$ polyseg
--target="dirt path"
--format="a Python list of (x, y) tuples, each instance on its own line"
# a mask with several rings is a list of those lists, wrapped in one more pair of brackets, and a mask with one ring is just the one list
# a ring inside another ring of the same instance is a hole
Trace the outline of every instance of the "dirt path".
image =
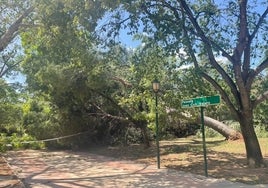
[(239, 183), (235, 183), (220, 179), (206, 178), (202, 176), (198, 176), (187, 173), (164, 168), (158, 169), (154, 166), (142, 164), (138, 164), (131, 161), (117, 160), (110, 157), (106, 157), (85, 152), (59, 151), (43, 151), (28, 150), (24, 151), (15, 151), (9, 152), (5, 157), (13, 169), (17, 172), (18, 176), (22, 179), (26, 186), (32, 188), (78, 188), (101, 187), (154, 187), (152, 188), (161, 187), (184, 187), (182, 188), (190, 187), (194, 188), (201, 187), (221, 188), (226, 187), (268, 187), (265, 185), (252, 186)]

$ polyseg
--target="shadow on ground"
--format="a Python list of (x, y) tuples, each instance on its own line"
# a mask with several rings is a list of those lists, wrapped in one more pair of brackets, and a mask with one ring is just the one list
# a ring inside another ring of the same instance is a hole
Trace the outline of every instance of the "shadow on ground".
[[(254, 169), (247, 167), (245, 155), (223, 152), (213, 151), (213, 147), (217, 146), (226, 141), (224, 140), (218, 140), (216, 141), (210, 141), (206, 142), (207, 150), (207, 161), (208, 173), (209, 177), (222, 178), (235, 182), (240, 182), (248, 184), (268, 184), (268, 168), (266, 167)], [(200, 175), (204, 175), (204, 159), (202, 141), (196, 140), (184, 140), (179, 142), (169, 141), (161, 142), (160, 156), (161, 160), (161, 165), (171, 169), (174, 169)], [(156, 148), (154, 144), (151, 148), (146, 148), (142, 145), (131, 145), (126, 147), (114, 147), (92, 148), (91, 147), (90, 152), (107, 156), (128, 160), (132, 160), (148, 164), (156, 164)], [(266, 161), (268, 161), (268, 156), (264, 156)]]

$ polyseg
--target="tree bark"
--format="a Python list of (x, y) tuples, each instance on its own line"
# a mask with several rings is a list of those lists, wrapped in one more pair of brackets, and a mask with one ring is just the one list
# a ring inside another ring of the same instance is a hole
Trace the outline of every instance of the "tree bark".
[(146, 148), (150, 147), (150, 141), (147, 128), (147, 122), (145, 121), (139, 120), (141, 121), (136, 121), (134, 124), (138, 126), (141, 130), (143, 138), (144, 145)]
[(26, 17), (33, 11), (34, 7), (30, 7), (13, 23), (10, 26), (5, 33), (1, 36), (0, 41), (0, 52), (4, 50), (7, 46), (15, 37), (18, 33), (18, 31), (21, 25), (24, 18)]
[(258, 141), (257, 136), (254, 129), (253, 119), (253, 115), (250, 113), (246, 113), (248, 114), (241, 115), (240, 120), (240, 125), (241, 129), (245, 144), (247, 159), (248, 166), (253, 168), (254, 167), (261, 167), (264, 165), (263, 158), (260, 146)]
[[(204, 121), (205, 125), (206, 125), (211, 128), (218, 132), (222, 135), (228, 140), (235, 140), (243, 138), (240, 132), (235, 130), (231, 128), (225, 124), (221, 122), (206, 116), (204, 116)], [(200, 123), (200, 118), (199, 121)]]

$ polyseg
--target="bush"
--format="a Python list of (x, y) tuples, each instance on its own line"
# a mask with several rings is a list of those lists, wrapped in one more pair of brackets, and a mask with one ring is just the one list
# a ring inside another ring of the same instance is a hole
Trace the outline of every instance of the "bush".
[(44, 143), (40, 142), (36, 142), (34, 138), (31, 136), (27, 134), (24, 134), (20, 136), (16, 133), (14, 133), (10, 136), (5, 135), (7, 134), (1, 134), (0, 137), (0, 143), (1, 143), (0, 147), (0, 151), (3, 152), (14, 149), (40, 149), (44, 148)]
[(200, 126), (196, 124), (189, 124), (183, 123), (179, 123), (177, 124), (170, 124), (167, 126), (166, 127), (166, 131), (165, 129), (166, 136), (171, 137), (172, 137), (172, 135), (177, 138), (181, 138), (189, 136), (194, 135), (196, 134)]
[(255, 126), (255, 131), (256, 133), (259, 138), (267, 138), (268, 136), (268, 134), (267, 127), (259, 125), (257, 126)]
[[(205, 127), (205, 137), (207, 138), (211, 138), (222, 137), (222, 135), (216, 131), (211, 128), (207, 127)], [(198, 138), (202, 138), (202, 131), (201, 126), (200, 128), (197, 132), (196, 135)]]

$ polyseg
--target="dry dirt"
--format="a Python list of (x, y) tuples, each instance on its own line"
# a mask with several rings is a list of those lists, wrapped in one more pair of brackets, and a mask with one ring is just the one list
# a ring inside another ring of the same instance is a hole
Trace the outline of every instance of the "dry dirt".
[[(268, 184), (268, 167), (256, 168), (249, 168), (246, 164), (246, 159), (245, 155), (232, 153), (214, 151), (207, 147), (207, 161), (208, 177), (223, 178), (230, 181), (236, 182), (240, 182), (253, 185), (256, 184)], [(204, 158), (202, 143), (197, 141), (189, 142), (189, 140), (181, 140), (176, 141), (164, 141), (160, 142), (160, 156), (161, 166), (200, 175), (205, 175)], [(155, 146), (149, 148), (145, 148), (141, 145), (132, 145), (125, 147), (92, 148), (91, 147), (90, 151), (98, 154), (115, 157), (121, 159), (135, 161), (152, 165), (153, 164), (157, 165), (156, 158), (156, 150)], [(264, 156), (264, 159), (267, 165), (268, 160), (268, 156)], [(219, 144), (224, 141), (218, 141), (212, 143), (214, 144)]]

